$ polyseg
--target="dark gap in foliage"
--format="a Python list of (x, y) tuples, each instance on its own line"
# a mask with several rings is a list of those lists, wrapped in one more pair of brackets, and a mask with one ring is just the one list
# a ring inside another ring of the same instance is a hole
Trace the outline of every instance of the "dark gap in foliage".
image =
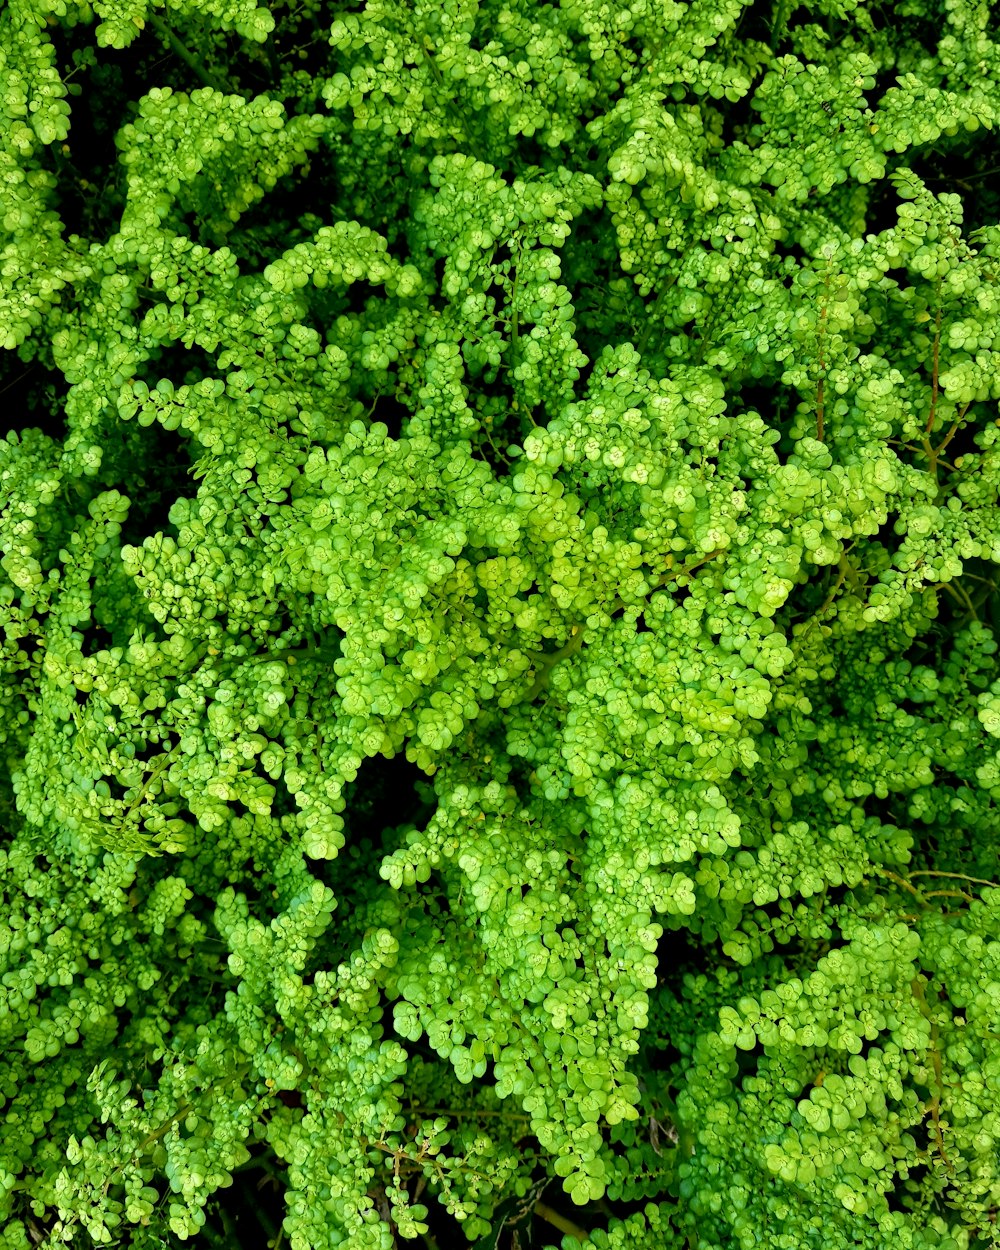
[[(588, 362), (579, 368), (579, 374), (574, 385), (574, 394), (578, 402), (586, 398), (589, 388), (591, 378), (594, 370), (596, 357), (589, 352), (585, 352)], [(577, 340), (579, 346), (580, 342), (578, 333)]]
[[(264, 918), (257, 914), (256, 905), (262, 901), (262, 894), (261, 889), (262, 879), (261, 866), (250, 858), (246, 858), (239, 869), (239, 875), (235, 876), (229, 883), (236, 892), (243, 895), (247, 901), (251, 915), (255, 916), (259, 919)], [(200, 828), (198, 821), (193, 821), (196, 830)]]
[(244, 38), (232, 31), (212, 30), (211, 36), (218, 50), (212, 58), (216, 65), (223, 64), (227, 67), (226, 89), (250, 99), (259, 94), (267, 93), (272, 99), (280, 98), (274, 87), (281, 75), (280, 66), (275, 57), (274, 43), (282, 30), (282, 21), (277, 12), (281, 2), (271, 1), (269, 6), (275, 14), (276, 22), (275, 29), (263, 44)]
[[(521, 178), (529, 180), (539, 172), (547, 172), (556, 168), (562, 163), (558, 153), (532, 136), (522, 134), (517, 136), (516, 148), (510, 157), (499, 163), (499, 168), (508, 179)], [(585, 125), (589, 118), (585, 116), (580, 119), (581, 126)]]
[[(644, 615), (640, 613), (635, 622), (635, 631), (637, 634), (649, 632), (649, 628), (645, 621)], [(611, 613), (610, 619), (615, 621), (623, 619), (625, 615), (625, 608), (620, 608)]]
[(271, 805), (271, 815), (276, 821), (280, 821), (283, 817), (293, 815), (298, 809), (294, 798), (289, 789), (282, 772), (276, 779), (266, 775), (267, 782), (274, 787), (275, 793)]
[(880, 70), (875, 75), (875, 86), (866, 92), (864, 97), (868, 106), (873, 112), (877, 110), (886, 92), (892, 87), (896, 85), (896, 73), (892, 70)]
[(577, 215), (561, 251), (561, 281), (571, 293), (575, 314), (574, 335), (581, 351), (589, 358), (573, 387), (576, 398), (583, 398), (596, 361), (606, 346), (628, 341), (638, 342), (644, 330), (644, 305), (636, 293), (632, 279), (622, 271), (617, 247), (608, 244), (614, 237), (614, 229), (606, 208), (586, 209)]
[[(644, 1069), (654, 1073), (670, 1073), (683, 1058), (683, 1052), (670, 1037), (657, 1033), (654, 1020), (649, 1027), (640, 1034), (641, 1062)], [(651, 1004), (660, 991), (655, 989), (650, 995)]]
[(86, 650), (89, 655), (94, 655), (101, 650), (110, 650), (115, 644), (111, 633), (103, 627), (95, 624), (87, 630)]
[(857, 551), (866, 549), (881, 548), (893, 555), (899, 548), (905, 535), (896, 533), (896, 527), (899, 518), (897, 512), (892, 512), (871, 538), (860, 538), (855, 541), (858, 545), (852, 553), (857, 559)]
[[(922, 837), (917, 837), (912, 867), (924, 868), (932, 865), (936, 871), (950, 871), (965, 873), (991, 881), (1000, 880), (1000, 849), (995, 842), (983, 838), (979, 832), (963, 830), (961, 823), (946, 817), (947, 823), (944, 829), (938, 817)], [(991, 803), (991, 810), (996, 811), (996, 805)], [(973, 892), (978, 893), (978, 885)]]
[(865, 216), (865, 233), (877, 235), (896, 226), (898, 221), (899, 196), (890, 180), (884, 178), (870, 185)]
[(687, 930), (666, 928), (657, 945), (657, 984), (661, 991), (669, 992), (680, 998), (684, 997), (683, 979), (688, 973), (698, 971), (703, 967), (705, 959), (704, 945), (696, 935)]
[(743, 10), (737, 25), (727, 39), (734, 44), (745, 41), (754, 41), (763, 44), (778, 56), (788, 42), (787, 31), (776, 31), (772, 22), (777, 6), (774, 0), (755, 0)]
[(72, 128), (66, 143), (44, 149), (57, 180), (56, 206), (63, 224), (64, 235), (103, 240), (117, 229), (125, 204), (124, 178), (116, 162), (116, 150), (113, 143), (102, 142), (103, 137), (93, 119), (92, 111), (77, 100), (72, 105)]
[[(281, 177), (233, 223), (221, 218), (213, 229), (198, 221), (193, 210), (185, 214), (184, 222), (190, 236), (211, 249), (225, 245), (235, 254), (244, 273), (258, 272), (295, 245), (312, 240), (320, 228), (354, 220), (386, 238), (390, 255), (404, 263), (409, 260), (409, 248), (400, 244), (405, 241), (404, 222), (395, 215), (372, 214), (370, 205), (364, 200), (351, 198), (350, 190), (341, 180), (335, 148), (331, 142), (323, 141), (303, 162)], [(204, 180), (210, 180), (216, 161), (199, 176)], [(307, 299), (312, 297), (312, 290), (306, 290)]]
[(377, 395), (369, 415), (369, 423), (382, 422), (387, 428), (389, 437), (393, 439), (399, 439), (402, 435), (405, 426), (412, 414), (409, 408), (399, 398), (397, 392), (391, 392)]
[[(906, 1179), (898, 1178), (895, 1184), (884, 1193), (889, 1212), (901, 1212), (912, 1218), (914, 1196), (920, 1194), (925, 1188), (930, 1167), (927, 1163), (907, 1163), (906, 1167), (907, 1175)], [(934, 1215), (950, 1213), (936, 1200), (929, 1209)]]
[(119, 538), (121, 545), (141, 547), (143, 538), (159, 532), (170, 533), (173, 527), (169, 517), (170, 510), (177, 499), (189, 493), (192, 485), (190, 474), (192, 465), (187, 441), (175, 432), (166, 430), (157, 422), (142, 430), (142, 436), (133, 443), (135, 451), (131, 473), (121, 488), (132, 502), (128, 515), (122, 526)]
[(65, 438), (64, 407), (69, 385), (61, 371), (42, 360), (24, 361), (16, 352), (0, 352), (0, 410), (3, 414), (3, 421), (0, 427), (0, 439), (8, 432), (36, 428), (60, 443)]
[[(356, 221), (385, 237), (391, 253), (409, 223), (409, 213), (395, 196), (373, 198), (370, 194), (370, 170), (377, 165), (381, 176), (388, 173), (390, 186), (406, 188), (413, 179), (404, 137), (369, 134), (362, 142), (366, 157), (359, 161), (351, 160), (350, 150), (358, 133), (352, 126), (350, 112), (331, 119), (317, 91), (300, 79), (298, 97), (282, 99), (288, 116), (325, 113), (330, 123), (317, 144), (307, 155), (307, 164), (298, 166), (276, 185), (276, 189), (289, 182), (300, 187), (299, 198), (287, 201), (290, 220), (296, 220), (300, 213), (317, 214), (319, 225), (331, 225), (338, 221)], [(280, 88), (266, 91), (271, 99), (281, 99)]]
[(741, 383), (738, 390), (730, 391), (726, 406), (732, 405), (736, 413), (756, 412), (768, 427), (780, 431), (780, 438), (775, 448), (780, 458), (792, 454), (794, 447), (790, 432), (796, 413), (798, 395), (782, 384), (778, 378), (770, 378)]
[[(274, 615), (256, 618), (251, 627), (251, 631), (262, 657), (269, 649), (278, 647), (278, 639), (285, 636), (298, 625), (289, 608), (276, 599), (269, 604), (269, 610)], [(285, 644), (285, 646), (300, 646), (300, 640), (297, 636), (294, 642)], [(296, 634), (302, 632), (296, 629)]]
[[(774, 620), (777, 627), (787, 633), (796, 625), (800, 625), (812, 619), (826, 602), (837, 578), (837, 572), (828, 567), (809, 569), (809, 576), (805, 582), (795, 584), (789, 594), (784, 605), (775, 615)], [(814, 627), (820, 627), (818, 621)]]
[(390, 759), (380, 755), (364, 760), (355, 779), (344, 790), (345, 807), (344, 816), (346, 837), (352, 842), (359, 842), (367, 838), (378, 842), (385, 831), (403, 824), (422, 824), (429, 816), (434, 804), (428, 792), (428, 778), (400, 752)]
[(231, 63), (231, 58), (242, 42), (238, 36), (228, 35), (190, 11), (179, 18), (172, 16), (163, 20), (176, 38), (193, 56), (202, 70), (203, 75), (185, 61), (173, 44), (167, 42), (150, 22), (144, 29), (143, 34), (123, 51), (114, 51), (119, 58), (131, 54), (128, 64), (128, 72), (133, 80), (126, 83), (128, 98), (137, 100), (153, 86), (169, 86), (176, 92), (190, 92), (205, 89), (205, 75), (216, 89), (226, 93), (235, 92), (235, 80), (227, 74), (224, 67)]
[[(995, 637), (1000, 641), (1000, 568), (991, 561), (980, 557), (970, 557), (963, 560), (963, 575), (939, 586), (937, 625), (951, 637), (977, 620), (993, 630)], [(975, 680), (970, 672), (966, 680)]]
[[(489, 329), (497, 332), (504, 347), (504, 361), (509, 360), (512, 347), (512, 310), (508, 302), (510, 295), (510, 283), (514, 271), (504, 275), (494, 266), (495, 279), (484, 291), (485, 299), (484, 320), (492, 316), (493, 322)], [(506, 275), (508, 284), (503, 282)]]
[[(50, 145), (43, 149), (43, 161), (58, 175), (60, 209), (66, 233), (104, 240), (117, 227), (125, 201), (125, 182), (115, 143), (117, 131), (137, 115), (137, 101), (154, 86), (187, 92), (204, 87), (204, 82), (170, 46), (165, 45), (151, 23), (126, 49), (95, 48), (91, 25), (82, 23), (72, 28), (57, 22), (47, 32), (56, 50), (56, 65), (74, 93), (70, 97), (70, 132), (66, 143)], [(188, 26), (171, 26), (182, 42), (193, 37)], [(200, 59), (208, 64), (212, 58), (199, 46)]]
[(343, 794), (345, 806), (342, 814), (345, 843), (334, 860), (309, 860), (313, 874), (333, 890), (339, 901), (333, 924), (334, 931), (341, 922), (346, 925), (355, 906), (362, 907), (369, 898), (371, 883), (378, 878), (379, 868), (386, 853), (395, 850), (400, 842), (400, 831), (410, 827), (423, 828), (435, 808), (436, 800), (431, 783), (423, 772), (400, 752), (389, 760), (380, 755), (364, 760), (354, 781), (345, 786)]
[[(333, 71), (332, 61), (333, 53), (329, 43), (329, 20), (321, 22), (317, 14), (321, 11), (317, 6), (307, 10), (312, 22), (312, 38), (304, 41), (304, 33), (300, 28), (294, 32), (295, 44), (291, 42), (292, 31), (289, 23), (277, 21), (275, 30), (265, 46), (272, 52), (272, 62), (278, 66), (291, 64), (294, 73), (302, 76), (302, 82), (315, 82), (330, 75)], [(296, 101), (293, 96), (287, 103), (294, 105)]]
[(941, 448), (946, 437), (948, 442), (941, 452), (938, 471), (940, 477), (943, 481), (950, 473), (962, 468), (962, 461), (965, 456), (981, 457), (983, 449), (976, 441), (976, 436), (981, 433), (985, 425), (994, 419), (985, 405), (974, 404), (967, 409), (960, 425), (955, 425), (965, 405), (959, 406), (955, 412), (950, 407), (945, 410), (939, 400), (937, 427), (930, 436), (931, 446)]
[(141, 367), (148, 385), (152, 388), (162, 379), (170, 380), (176, 388), (183, 384), (193, 384), (205, 377), (217, 377), (219, 372), (215, 357), (196, 343), (189, 347), (179, 340), (169, 340), (154, 347), (154, 355)]
[[(902, 793), (890, 793), (884, 800), (873, 794), (857, 800), (862, 807), (866, 818), (875, 818), (884, 829), (902, 829), (913, 835), (913, 859), (909, 865), (911, 869), (919, 865), (922, 848), (928, 843), (928, 834), (915, 824), (908, 811), (914, 791)], [(916, 900), (908, 893), (904, 893), (895, 900), (895, 908), (902, 913), (917, 909)], [(889, 866), (899, 871), (891, 862)], [(887, 913), (893, 919), (891, 910)], [(936, 777), (935, 786), (939, 783)]]
[(117, 779), (109, 775), (105, 775), (102, 779), (108, 787), (110, 799), (116, 802), (120, 802), (124, 800), (126, 793), (126, 787), (121, 784)]
[[(118, 1038), (121, 1044), (125, 1042), (125, 1036), (135, 1019), (135, 1013), (130, 1007), (125, 1006), (116, 1008), (115, 1017), (118, 1028)], [(129, 1077), (148, 1070), (148, 1066), (133, 1050), (130, 1054), (127, 1050), (120, 1071), (122, 1076)]]
[(748, 1092), (743, 1082), (748, 1078), (756, 1077), (761, 1059), (765, 1058), (765, 1049), (758, 1039), (748, 1051), (737, 1047), (733, 1062), (736, 1069), (734, 1076), (734, 1084), (744, 1092)]
[(281, 96), (280, 89), (287, 86), (290, 75), (296, 75), (298, 92), (305, 92), (307, 82), (324, 77), (332, 72), (331, 60), (332, 54), (328, 41), (329, 21), (321, 21), (320, 6), (303, 7), (292, 0), (270, 0), (268, 6), (275, 19), (275, 27), (263, 45), (232, 33), (225, 36), (225, 53), (220, 57), (229, 68), (234, 90), (249, 96), (265, 92), (273, 99), (280, 99), (290, 113), (294, 112), (300, 96)]
[[(329, 211), (337, 202), (339, 194), (330, 159), (321, 152), (315, 154), (276, 181), (275, 185), (246, 209), (234, 223), (226, 222), (214, 230), (206, 229), (197, 222), (192, 212), (185, 214), (185, 224), (192, 238), (210, 248), (228, 247), (238, 259), (242, 272), (258, 272), (297, 244), (311, 240), (320, 227), (333, 224), (342, 214)], [(201, 179), (209, 178), (209, 171), (203, 171)]]
[[(818, 935), (822, 930), (817, 926), (816, 936), (794, 930), (790, 931), (783, 928), (793, 910), (786, 900), (779, 899), (754, 910), (753, 918), (762, 933), (772, 940), (770, 959), (780, 962), (782, 970), (790, 969), (805, 973), (812, 970), (821, 958), (829, 952), (835, 939)], [(812, 914), (820, 927), (824, 922), (823, 908), (844, 896), (845, 888), (827, 886), (821, 895), (814, 895), (801, 900), (801, 906)], [(764, 959), (768, 958), (766, 945)]]
[(989, 40), (994, 43), (1000, 41), (1000, 14), (991, 6), (987, 6), (986, 11), (987, 20), (985, 26), (984, 33)]
[(489, 464), (498, 478), (511, 473), (511, 460), (506, 449), (513, 444), (519, 444), (527, 432), (527, 422), (522, 423), (512, 408), (512, 399), (509, 389), (501, 379), (504, 375), (499, 370), (483, 374), (470, 388), (470, 405), (478, 414), (481, 429), (473, 437), (472, 458), (482, 460)]
[(880, 1048), (885, 1039), (880, 1036), (873, 1038), (862, 1036), (860, 1039), (860, 1050), (856, 1053), (860, 1059), (865, 1059), (870, 1055), (872, 1051)]
[(715, 110), (717, 115), (721, 120), (720, 149), (724, 154), (735, 142), (742, 142), (754, 148), (758, 141), (752, 133), (753, 129), (760, 121), (760, 114), (753, 106), (755, 86), (735, 102), (727, 101), (724, 108)]
[[(230, 1250), (248, 1250), (277, 1242), (286, 1212), (285, 1193), (288, 1183), (283, 1168), (270, 1146), (254, 1140), (252, 1136), (245, 1141), (251, 1158), (234, 1171), (233, 1184), (217, 1190), (206, 1205), (206, 1224), (202, 1235), (209, 1245), (224, 1245)], [(280, 1092), (277, 1099), (285, 1102)]]
[[(775, 259), (785, 261), (785, 267), (793, 278), (796, 268), (806, 268), (812, 265), (813, 258), (806, 253), (798, 240), (794, 240), (788, 243), (779, 241), (775, 244), (774, 253)], [(790, 266), (789, 262), (794, 262)]]
[(150, 87), (139, 87), (139, 79), (147, 76), (140, 68), (151, 60), (141, 40), (124, 50), (94, 49), (92, 30), (83, 24), (72, 29), (60, 23), (47, 28), (56, 52), (56, 65), (70, 88), (70, 130), (65, 142), (45, 146), (41, 151), (42, 163), (57, 176), (57, 203), (66, 234), (102, 240), (115, 231), (125, 202), (125, 185), (114, 139), (119, 128), (137, 114), (134, 101)]
[(962, 231), (966, 237), (983, 226), (995, 225), (1000, 218), (1000, 190), (997, 175), (1000, 168), (992, 138), (985, 132), (983, 139), (971, 138), (966, 131), (953, 137), (943, 136), (934, 147), (913, 152), (907, 162), (909, 168), (923, 180), (934, 194), (954, 193), (961, 197), (963, 209)]
[(348, 291), (343, 287), (336, 284), (322, 288), (311, 286), (302, 289), (299, 294), (306, 302), (308, 311), (301, 322), (317, 332), (324, 347), (332, 344), (343, 347), (353, 367), (357, 367), (356, 350), (351, 341), (349, 331), (345, 336), (344, 327), (338, 326), (337, 321), (348, 313)]
[[(244, 827), (228, 831), (224, 841), (220, 841), (219, 832), (206, 833), (193, 813), (184, 803), (183, 795), (173, 800), (178, 810), (171, 809), (171, 818), (183, 820), (188, 827), (189, 842), (186, 853), (177, 861), (176, 873), (190, 883), (200, 878), (219, 881), (218, 890), (227, 885), (246, 898), (251, 915), (267, 924), (278, 912), (270, 890), (265, 897), (262, 887), (273, 879), (273, 862), (266, 863), (246, 854), (243, 839), (247, 837), (246, 825), (252, 824), (254, 817), (244, 818)], [(196, 948), (203, 960), (214, 961), (212, 968), (221, 977), (231, 977), (228, 967), (229, 946), (219, 933), (215, 920), (217, 900), (210, 886), (208, 894), (195, 894), (184, 911), (203, 924), (207, 932)], [(148, 890), (162, 872), (162, 860), (153, 859)]]
[[(894, 42), (906, 39), (906, 47), (919, 57), (927, 56), (925, 49), (935, 49), (943, 32), (940, 24), (931, 17), (924, 16), (924, 11), (908, 5), (905, 13), (901, 11), (902, 7), (887, 0), (873, 0), (869, 12), (876, 31), (891, 30)], [(908, 59), (906, 64), (893, 66), (893, 73), (915, 70), (917, 66)]]
[[(359, 315), (368, 312), (382, 313), (388, 299), (384, 285), (361, 280), (352, 283), (344, 292), (346, 300), (346, 311), (351, 314)], [(373, 307), (369, 308), (370, 303)]]

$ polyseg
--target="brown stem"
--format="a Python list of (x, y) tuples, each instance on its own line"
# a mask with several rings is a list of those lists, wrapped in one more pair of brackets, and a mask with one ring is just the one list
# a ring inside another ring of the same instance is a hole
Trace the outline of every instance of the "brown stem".
[(970, 904), (975, 901), (974, 897), (963, 891), (953, 890), (934, 890), (924, 894), (924, 899), (929, 899), (935, 897), (944, 897), (961, 898), (965, 900)]
[(512, 355), (518, 344), (519, 334), (519, 317), (517, 305), (517, 297), (520, 267), (523, 259), (523, 242), (519, 246), (518, 259), (515, 269), (511, 291), (511, 343)]
[(966, 416), (971, 405), (972, 401), (970, 399), (963, 407), (956, 417), (948, 433), (945, 438), (936, 450), (936, 454), (940, 459), (940, 453), (945, 449), (959, 429)]
[(940, 1117), (941, 1104), (944, 1085), (937, 1024), (927, 1002), (923, 979), (918, 976), (911, 981), (911, 990), (921, 1013), (929, 1021), (931, 1032), (931, 1059), (936, 1087), (936, 1092), (925, 1108), (931, 1115), (939, 1154), (949, 1171), (955, 1171), (946, 1151)]
[(939, 300), (935, 321), (935, 331), (932, 350), (931, 404), (925, 430), (925, 437), (930, 435), (933, 429), (939, 392), (939, 381), (940, 335), (942, 312)]
[(906, 879), (893, 871), (877, 866), (874, 869), (875, 874), (891, 880), (915, 896), (925, 910), (930, 906), (924, 901), (924, 896), (920, 890)]
[(940, 336), (942, 313), (940, 299), (940, 280), (938, 286), (938, 304), (935, 320), (935, 327), (932, 352), (931, 404), (922, 440), (922, 445), (928, 461), (928, 470), (936, 486), (938, 481), (938, 460), (940, 452), (953, 435), (950, 433), (941, 447), (934, 449), (931, 444), (930, 439), (936, 417), (939, 391)]
[(816, 416), (816, 437), (818, 442), (823, 442), (825, 433), (824, 419), (825, 376), (826, 368), (824, 348), (824, 342), (828, 309), (828, 303), (830, 279), (830, 273), (828, 264), (824, 287), (824, 301), (820, 312), (819, 325), (817, 333), (819, 377), (817, 387)]
[(963, 423), (971, 402), (970, 400), (956, 417), (941, 443), (935, 448), (930, 445), (929, 437), (925, 434), (923, 440), (923, 447), (928, 463), (928, 469), (936, 485), (938, 474), (938, 467), (942, 465), (951, 471), (957, 471), (957, 466), (943, 459), (942, 454), (954, 437)]
[(918, 870), (908, 873), (909, 877), (920, 876), (931, 876), (963, 880), (973, 883), (991, 887), (997, 889), (997, 883), (965, 874), (930, 870)]

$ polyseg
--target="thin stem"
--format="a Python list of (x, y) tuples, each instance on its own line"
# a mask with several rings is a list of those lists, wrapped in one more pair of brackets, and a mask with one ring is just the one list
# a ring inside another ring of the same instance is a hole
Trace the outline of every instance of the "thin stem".
[(922, 876), (931, 876), (963, 880), (973, 883), (996, 888), (998, 883), (965, 874), (930, 870), (919, 870), (908, 873), (909, 877)]
[(273, 1222), (257, 1201), (253, 1193), (247, 1191), (250, 1187), (242, 1186), (244, 1191), (243, 1198), (264, 1233), (268, 1244), (278, 1239), (278, 1231)]
[(147, 20), (153, 28), (168, 44), (181, 61), (185, 64), (204, 86), (223, 94), (227, 93), (225, 87), (212, 78), (201, 63), (197, 60), (173, 31), (155, 13), (147, 13)]
[(531, 1117), (524, 1114), (509, 1112), (502, 1110), (458, 1110), (446, 1108), (429, 1108), (415, 1107), (410, 1109), (413, 1115), (424, 1116), (461, 1118), (465, 1117), (475, 1119), (493, 1117), (529, 1122)]
[(816, 439), (820, 442), (824, 442), (825, 428), (824, 424), (825, 380), (826, 369), (824, 343), (828, 311), (830, 276), (830, 268), (828, 263), (824, 286), (824, 299), (820, 314), (817, 336), (819, 376), (817, 387), (816, 416)]
[(583, 625), (574, 625), (571, 630), (571, 638), (563, 647), (552, 653), (534, 653), (533, 658), (539, 671), (533, 684), (525, 696), (523, 702), (532, 702), (547, 684), (552, 670), (563, 659), (581, 650), (583, 639)]
[(936, 450), (936, 456), (940, 459), (940, 453), (945, 449), (957, 432), (965, 418), (972, 402), (971, 400), (964, 405), (962, 409), (956, 417), (948, 433)]
[(963, 891), (955, 890), (934, 890), (924, 894), (924, 899), (929, 899), (935, 897), (949, 897), (962, 898), (970, 904), (975, 901), (974, 897)]
[(933, 429), (939, 392), (939, 384), (938, 380), (940, 353), (940, 335), (942, 312), (939, 298), (935, 321), (935, 329), (932, 352), (931, 403), (925, 431), (925, 437), (929, 436)]
[(0, 394), (4, 393), (19, 383), (33, 371), (38, 367), (36, 361), (4, 386), (0, 388)]
[(953, 585), (947, 582), (942, 582), (942, 588), (958, 602), (967, 609), (972, 619), (977, 622), (979, 619), (974, 606), (968, 594), (958, 581)]
[(191, 1104), (185, 1103), (162, 1125), (142, 1141), (136, 1149), (135, 1154), (140, 1155), (146, 1151), (149, 1147), (165, 1135), (173, 1125), (186, 1116), (191, 1109)]
[(936, 1090), (933, 1097), (925, 1109), (931, 1113), (939, 1155), (949, 1171), (953, 1173), (954, 1169), (945, 1148), (940, 1116), (943, 1091), (943, 1076), (937, 1023), (928, 1005), (924, 988), (924, 980), (920, 976), (912, 978), (911, 991), (921, 1013), (927, 1020), (930, 1026), (931, 1063), (934, 1071)]
[(588, 1234), (580, 1227), (543, 1202), (537, 1201), (533, 1209), (535, 1214), (567, 1236), (571, 1237), (580, 1242), (587, 1242)]
[(523, 240), (519, 245), (518, 259), (515, 266), (511, 292), (511, 340), (512, 360), (514, 350), (517, 346), (519, 334), (519, 321), (517, 303), (517, 297), (520, 267), (523, 260)]
[(695, 560), (679, 569), (672, 569), (653, 585), (653, 589), (660, 589), (682, 576), (689, 576), (698, 568), (725, 552), (727, 548), (719, 548)]
[(924, 896), (920, 890), (903, 877), (896, 873), (884, 868), (875, 866), (874, 870), (875, 874), (891, 880), (915, 896), (922, 906), (925, 910), (930, 906), (925, 901)]

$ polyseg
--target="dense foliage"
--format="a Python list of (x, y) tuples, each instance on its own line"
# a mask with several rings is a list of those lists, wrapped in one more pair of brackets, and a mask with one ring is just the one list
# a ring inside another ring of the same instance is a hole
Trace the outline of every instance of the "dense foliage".
[(587, 1244), (619, 1250), (963, 1250), (1000, 1244), (1000, 695), (995, 634), (1000, 625), (1000, 199), (992, 182), (1000, 94), (1000, 25), (991, 3), (722, 0), (369, 0), (363, 4), (237, 0), (9, 0), (0, 13), (0, 554), (0, 1248), (211, 1245), (389, 1250), (399, 1237), (432, 1246)]

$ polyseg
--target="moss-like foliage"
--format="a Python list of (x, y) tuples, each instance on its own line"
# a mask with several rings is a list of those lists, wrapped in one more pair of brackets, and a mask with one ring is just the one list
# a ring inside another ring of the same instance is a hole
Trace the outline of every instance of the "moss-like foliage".
[(392, 1250), (397, 1238), (493, 1250), (586, 1238), (594, 1250), (966, 1250), (1000, 1244), (1000, 692), (995, 634), (1000, 625), (1000, 205), (991, 184), (1000, 100), (999, 26), (990, 4), (604, 0), (368, 0), (368, 4), (10, 0), (0, 14), (0, 492), (0, 1250), (107, 1245)]

